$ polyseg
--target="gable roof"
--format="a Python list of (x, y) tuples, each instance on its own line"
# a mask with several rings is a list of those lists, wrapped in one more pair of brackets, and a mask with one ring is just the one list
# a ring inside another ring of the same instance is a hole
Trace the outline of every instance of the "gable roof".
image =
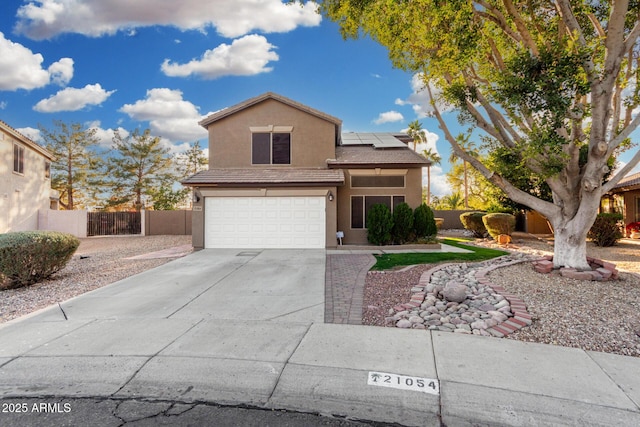
[(266, 93), (244, 101), (235, 105), (221, 110), (210, 115), (198, 123), (205, 128), (215, 122), (245, 109), (270, 99), (277, 101), (332, 123), (338, 126), (342, 125), (342, 120), (317, 110), (273, 92), (266, 92)]
[(621, 192), (633, 189), (636, 187), (640, 186), (640, 173), (634, 173), (636, 174), (629, 175), (621, 179), (612, 189), (612, 191)]
[(235, 186), (276, 185), (308, 185), (312, 186), (325, 185), (342, 185), (345, 179), (342, 170), (320, 169), (275, 169), (249, 168), (239, 169), (231, 168), (229, 169), (211, 169), (200, 172), (182, 181), (182, 184), (191, 186), (206, 185)]
[(407, 147), (401, 148), (391, 148), (381, 149), (366, 145), (340, 146), (336, 147), (336, 159), (331, 159), (327, 161), (329, 167), (367, 167), (399, 165), (408, 166), (418, 166), (425, 167), (431, 165), (430, 161)]
[(30, 139), (9, 125), (5, 121), (0, 120), (0, 128), (14, 138), (22, 143), (40, 154), (50, 160), (53, 160), (54, 156), (51, 152)]

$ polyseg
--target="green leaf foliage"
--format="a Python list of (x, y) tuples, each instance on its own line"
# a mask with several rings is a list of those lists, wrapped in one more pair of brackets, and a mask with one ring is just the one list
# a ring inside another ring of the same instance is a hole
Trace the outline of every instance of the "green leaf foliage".
[(9, 282), (9, 287), (20, 287), (35, 284), (49, 277), (63, 268), (68, 262), (78, 247), (80, 242), (75, 236), (64, 233), (49, 231), (28, 231), (24, 232), (13, 232), (0, 235), (0, 272)]
[(474, 237), (481, 238), (485, 237), (487, 235), (487, 231), (482, 218), (487, 214), (483, 212), (466, 212), (460, 215), (460, 219), (465, 229), (473, 232)]
[(393, 228), (394, 223), (392, 214), (389, 208), (383, 204), (377, 204), (372, 206), (367, 215), (366, 221), (367, 233), (367, 237), (369, 242), (375, 245), (383, 245), (391, 243), (392, 239), (391, 231)]
[(434, 214), (430, 207), (423, 203), (415, 209), (414, 214), (414, 228), (415, 234), (418, 239), (431, 236), (435, 236), (437, 234), (437, 230), (436, 223), (434, 218)]
[(401, 203), (394, 207), (393, 216), (392, 239), (395, 244), (403, 244), (408, 241), (413, 230), (414, 220), (413, 210), (411, 208), (407, 203)]
[(618, 213), (602, 213), (598, 215), (587, 236), (590, 239), (598, 246), (603, 247), (609, 247), (615, 245), (619, 239), (623, 237), (622, 228), (623, 230), (623, 215)]
[(482, 216), (482, 220), (488, 233), (495, 239), (501, 234), (510, 235), (515, 231), (516, 219), (513, 215), (505, 213), (493, 213)]

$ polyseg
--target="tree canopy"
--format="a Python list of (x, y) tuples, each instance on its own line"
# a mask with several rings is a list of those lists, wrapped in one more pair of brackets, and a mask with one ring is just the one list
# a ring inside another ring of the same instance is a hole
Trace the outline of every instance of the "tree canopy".
[[(423, 77), (425, 91), (430, 95), (433, 114), (456, 154), (470, 164), (514, 201), (539, 211), (551, 221), (555, 234), (554, 265), (586, 268), (586, 233), (596, 217), (600, 199), (640, 161), (639, 150), (627, 164), (611, 176), (611, 159), (628, 145), (630, 135), (640, 122), (640, 116), (633, 112), (640, 102), (638, 86), (638, 37), (640, 33), (640, 3), (627, 1), (463, 0), (325, 0), (320, 3), (322, 14), (339, 24), (344, 37), (369, 36), (387, 48), (391, 60), (396, 67), (418, 73)], [(461, 122), (483, 131), (487, 147), (512, 157), (523, 173), (545, 183), (551, 192), (551, 200), (521, 188), (507, 176), (464, 149), (449, 129), (442, 115), (448, 107), (455, 109)]]

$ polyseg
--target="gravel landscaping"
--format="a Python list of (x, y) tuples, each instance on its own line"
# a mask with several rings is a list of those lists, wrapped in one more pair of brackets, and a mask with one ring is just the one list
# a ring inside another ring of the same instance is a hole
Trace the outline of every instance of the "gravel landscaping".
[[(533, 317), (533, 324), (509, 335), (508, 339), (553, 344), (590, 350), (640, 357), (640, 274), (640, 245), (630, 241), (623, 241), (614, 247), (600, 248), (588, 243), (588, 252), (590, 256), (615, 263), (621, 271), (619, 280), (607, 282), (584, 281), (564, 278), (555, 273), (545, 275), (535, 272), (531, 263), (527, 262), (495, 270), (489, 276), (491, 282), (520, 297), (526, 304), (529, 312)], [(363, 324), (385, 326), (385, 318), (389, 316), (389, 309), (398, 304), (408, 302), (411, 296), (411, 288), (417, 284), (422, 273), (436, 265), (420, 265), (412, 268), (381, 274), (368, 274), (365, 286), (363, 308)], [(519, 240), (512, 246), (512, 250), (539, 255), (549, 253), (553, 248), (546, 242), (534, 239)], [(485, 246), (498, 247), (490, 242), (477, 242)]]
[(81, 239), (81, 244), (71, 260), (64, 269), (57, 273), (50, 279), (34, 285), (16, 289), (0, 290), (0, 323), (16, 318), (84, 293), (169, 262), (172, 258), (140, 259), (132, 260), (128, 258), (178, 246), (191, 244), (191, 236), (119, 236), (117, 237), (98, 237)]

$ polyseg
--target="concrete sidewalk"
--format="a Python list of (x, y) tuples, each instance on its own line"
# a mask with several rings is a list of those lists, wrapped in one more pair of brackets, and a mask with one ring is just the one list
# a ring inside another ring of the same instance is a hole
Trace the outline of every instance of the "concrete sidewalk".
[[(324, 283), (316, 284), (325, 267), (317, 253), (300, 254), (286, 253), (287, 257), (298, 257), (301, 268), (286, 275), (302, 289), (281, 303), (277, 293), (286, 286), (274, 277), (282, 277), (281, 253), (271, 252), (241, 256), (220, 251), (207, 268), (200, 271), (202, 258), (212, 255), (200, 252), (66, 302), (68, 320), (57, 307), (0, 326), (0, 395), (1, 399), (33, 398), (52, 403), (83, 397), (189, 403), (201, 402), (283, 409), (406, 425), (448, 426), (469, 425), (597, 425), (640, 426), (640, 359), (562, 347), (448, 333), (322, 323), (323, 307), (315, 304)], [(20, 425), (20, 415), (0, 412), (0, 425)], [(237, 303), (229, 299), (234, 283), (248, 283), (246, 288), (236, 289)], [(211, 306), (228, 311), (214, 315), (204, 309)], [(258, 313), (258, 300), (262, 301), (264, 310)], [(31, 419), (43, 414), (29, 413)], [(92, 425), (102, 425), (98, 418)]]

